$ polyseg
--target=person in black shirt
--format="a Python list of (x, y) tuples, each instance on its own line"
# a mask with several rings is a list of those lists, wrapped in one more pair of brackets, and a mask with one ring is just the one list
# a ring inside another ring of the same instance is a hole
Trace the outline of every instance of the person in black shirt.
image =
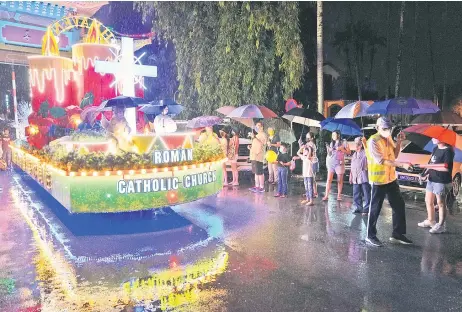
[[(421, 175), (423, 176), (422, 180), (427, 180), (426, 193), (425, 200), (428, 214), (427, 219), (422, 222), (418, 223), (418, 226), (426, 228), (430, 227), (430, 233), (441, 233), (445, 232), (446, 196), (452, 189), (452, 177), (454, 153), (453, 148), (435, 139), (432, 139), (433, 143), (437, 145), (433, 150), (429, 164), (443, 164), (444, 169), (434, 170), (436, 169), (428, 169)], [(434, 206), (435, 196), (439, 207), (439, 222), (436, 224), (435, 217), (435, 210)]]
[(288, 169), (291, 163), (291, 158), (287, 151), (287, 145), (284, 143), (282, 143), (279, 149), (279, 154), (277, 159), (278, 169), (278, 191), (275, 197), (283, 197), (281, 198), (287, 197), (288, 191)]

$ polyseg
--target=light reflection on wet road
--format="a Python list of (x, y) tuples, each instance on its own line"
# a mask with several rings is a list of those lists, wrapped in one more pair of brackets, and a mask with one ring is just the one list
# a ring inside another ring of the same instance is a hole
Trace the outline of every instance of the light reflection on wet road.
[[(226, 189), (217, 196), (195, 203), (153, 212), (95, 216), (71, 216), (51, 198), (26, 179), (16, 174), (10, 176), (1, 173), (0, 185), (3, 189), (0, 202), (0, 311), (255, 311), (457, 311), (462, 305), (462, 244), (460, 238), (462, 224), (460, 214), (450, 217), (447, 235), (432, 235), (415, 225), (425, 217), (423, 203), (407, 196), (408, 235), (417, 245), (409, 247), (388, 245), (380, 249), (365, 247), (366, 218), (351, 214), (351, 198), (346, 196), (342, 202), (332, 200), (327, 204), (319, 202), (313, 207), (300, 206), (298, 194), (286, 199), (273, 199), (272, 187), (266, 194), (251, 194), (243, 187)], [(379, 238), (386, 241), (391, 230), (391, 210), (385, 208), (379, 223)], [(291, 191), (300, 194), (300, 186), (297, 182)]]

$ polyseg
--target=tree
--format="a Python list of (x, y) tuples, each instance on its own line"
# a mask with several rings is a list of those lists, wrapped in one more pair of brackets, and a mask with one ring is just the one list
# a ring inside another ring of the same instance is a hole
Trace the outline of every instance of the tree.
[(400, 14), (400, 18), (398, 42), (398, 48), (397, 65), (395, 87), (395, 98), (399, 97), (399, 93), (401, 68), (401, 62), (403, 46), (404, 24), (404, 23), (405, 1), (402, 1), (401, 4)]
[(418, 1), (413, 4), (415, 5), (414, 10), (415, 8), (414, 17), (414, 29), (413, 38), (412, 59), (412, 72), (411, 91), (411, 97), (416, 97), (416, 89), (417, 69), (417, 59), (416, 55), (417, 45), (417, 35), (418, 15)]
[(317, 83), (318, 105), (318, 112), (323, 114), (324, 98), (323, 70), (323, 11), (323, 2), (318, 0), (317, 3)]
[(370, 34), (368, 38), (366, 38), (369, 48), (370, 65), (369, 72), (369, 87), (371, 87), (372, 77), (372, 73), (374, 65), (375, 56), (378, 50), (378, 48), (385, 47), (385, 38), (381, 36), (378, 35), (377, 31), (370, 29)]
[(432, 43), (431, 18), (432, 16), (430, 8), (430, 2), (428, 2), (427, 5), (427, 14), (428, 22), (427, 26), (428, 44), (428, 48), (429, 52), (431, 69), (432, 75), (432, 82), (433, 100), (436, 104), (437, 100), (437, 95), (436, 84), (435, 71), (434, 64), (433, 47)]
[(164, 39), (171, 40), (175, 46), (179, 85), (179, 98), (185, 105), (187, 115), (210, 114), (220, 106), (229, 105), (235, 106), (247, 103), (264, 104), (273, 108), (277, 106), (301, 87), (305, 66), (298, 19), (299, 8), (297, 2), (138, 2), (137, 6), (145, 15), (154, 12), (154, 30)]
[[(342, 52), (346, 58), (347, 68), (348, 73), (352, 72), (349, 64), (353, 63), (356, 88), (358, 99), (361, 99), (364, 92), (361, 90), (362, 85), (364, 68), (363, 67), (366, 49), (369, 51), (370, 62), (369, 75), (369, 81), (370, 83), (373, 69), (375, 56), (377, 52), (378, 47), (386, 45), (384, 44), (385, 39), (381, 36), (378, 33), (370, 24), (363, 21), (353, 21), (353, 13), (350, 5), (350, 21), (346, 26), (345, 30), (335, 33), (333, 44), (341, 54)], [(353, 61), (350, 60), (351, 55), (353, 55)], [(346, 78), (351, 77), (349, 73)], [(347, 84), (352, 82), (347, 81)]]
[(387, 36), (386, 43), (387, 47), (386, 68), (386, 93), (385, 98), (388, 99), (390, 94), (390, 45), (391, 47), (390, 40), (390, 33), (391, 23), (390, 14), (391, 6), (391, 2), (387, 2), (387, 29), (386, 34), (387, 32), (386, 38)]

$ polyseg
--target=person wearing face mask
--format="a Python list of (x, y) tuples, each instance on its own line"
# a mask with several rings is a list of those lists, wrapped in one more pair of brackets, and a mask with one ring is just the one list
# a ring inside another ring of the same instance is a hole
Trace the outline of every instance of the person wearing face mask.
[(279, 149), (279, 154), (277, 159), (278, 167), (278, 180), (279, 178), (278, 187), (278, 191), (274, 197), (279, 197), (283, 198), (287, 197), (288, 193), (288, 173), (291, 162), (291, 158), (287, 151), (287, 144), (282, 144)]
[(313, 150), (310, 146), (306, 145), (298, 151), (298, 158), (302, 160), (303, 164), (303, 171), (302, 171), (304, 182), (306, 197), (307, 198), (300, 203), (310, 206), (314, 205), (313, 204), (314, 196), (314, 191), (313, 186), (314, 182), (313, 161), (312, 163), (313, 155)]
[[(278, 149), (281, 145), (281, 141), (279, 135), (276, 134), (273, 128), (268, 128), (268, 142), (267, 142), (269, 150), (273, 151), (277, 154), (278, 153)], [(268, 163), (268, 167), (269, 177), (268, 182), (271, 184), (276, 184), (278, 181), (278, 164), (279, 163), (276, 162), (272, 163)]]
[[(454, 150), (450, 147), (436, 139), (432, 139), (434, 145), (436, 145), (432, 153), (429, 164), (444, 164), (444, 168), (438, 170), (432, 169), (426, 169), (421, 175), (423, 176), (422, 180), (427, 180), (425, 201), (427, 209), (427, 219), (422, 222), (418, 223), (418, 227), (431, 228), (428, 232), (436, 234), (445, 232), (446, 202), (446, 196), (452, 189), (452, 176), (454, 154)], [(434, 206), (435, 196), (439, 209), (439, 222), (436, 224), (435, 217), (435, 211)]]
[[(292, 160), (301, 159), (300, 155), (303, 155), (304, 151), (308, 149), (308, 148), (312, 149), (310, 154), (312, 155), (310, 160), (312, 168), (311, 173), (312, 171), (312, 175), (313, 181), (312, 180), (313, 193), (313, 197), (317, 199), (318, 195), (317, 190), (316, 175), (319, 171), (319, 164), (317, 156), (317, 148), (315, 142), (315, 137), (313, 133), (309, 132), (306, 135), (306, 143), (302, 144), (301, 138), (299, 141), (299, 146), (300, 148), (297, 154), (299, 156), (294, 156)], [(304, 169), (305, 167), (305, 162), (304, 164)]]
[(268, 138), (264, 131), (263, 123), (258, 122), (255, 127), (256, 135), (252, 132), (250, 135), (252, 139), (252, 144), (248, 147), (250, 150), (250, 158), (252, 165), (252, 170), (255, 175), (255, 186), (249, 189), (251, 191), (257, 193), (265, 193), (264, 182), (264, 174), (263, 165), (265, 153), (266, 146)]
[(351, 162), (351, 167), (349, 181), (353, 186), (353, 193), (354, 203), (356, 207), (354, 213), (360, 213), (367, 216), (370, 204), (371, 188), (368, 179), (368, 173), (366, 153), (364, 148), (365, 138), (356, 137), (355, 140), (355, 144), (356, 150), (352, 157)]
[(405, 236), (406, 232), (405, 203), (402, 197), (397, 180), (395, 167), (400, 167), (409, 170), (413, 167), (410, 163), (402, 163), (395, 161), (401, 149), (401, 144), (405, 137), (404, 133), (399, 133), (396, 144), (392, 141), (391, 134), (392, 124), (390, 120), (384, 117), (380, 117), (377, 121), (376, 126), (378, 133), (370, 137), (367, 143), (368, 176), (371, 187), (371, 200), (369, 208), (369, 216), (368, 221), (366, 243), (377, 247), (384, 246), (377, 237), (377, 231), (376, 227), (385, 197), (387, 197), (393, 212), (392, 217), (393, 231), (389, 241), (408, 245), (413, 243)]
[(344, 160), (345, 154), (350, 154), (350, 150), (346, 140), (341, 141), (341, 135), (339, 131), (334, 131), (332, 134), (332, 142), (329, 144), (326, 143), (326, 147), (328, 154), (327, 164), (328, 170), (328, 175), (326, 185), (326, 190), (325, 195), (322, 200), (327, 201), (330, 192), (334, 174), (337, 174), (337, 178), (338, 192), (337, 200), (340, 201), (343, 187), (343, 182), (345, 170)]

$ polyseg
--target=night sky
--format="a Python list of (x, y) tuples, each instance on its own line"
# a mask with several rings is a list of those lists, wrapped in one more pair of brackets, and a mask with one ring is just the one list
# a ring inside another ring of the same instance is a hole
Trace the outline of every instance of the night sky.
[[(428, 46), (427, 25), (431, 22), (436, 81), (438, 85), (442, 86), (446, 67), (449, 86), (462, 82), (460, 75), (462, 63), (462, 42), (459, 28), (460, 14), (462, 10), (462, 2), (448, 2), (447, 28), (444, 27), (443, 17), (446, 3), (442, 2), (431, 2), (431, 15), (427, 14), (427, 2), (419, 2), (419, 13), (416, 55), (417, 59), (417, 98), (432, 98), (432, 84), (430, 59)], [(344, 28), (349, 19), (348, 5), (352, 5), (355, 20), (361, 19), (370, 22), (378, 31), (381, 36), (386, 37), (387, 17), (387, 2), (324, 2), (324, 10), (325, 60), (344, 70), (344, 58), (331, 45), (335, 32)], [(150, 32), (151, 24), (143, 24), (139, 13), (134, 11), (132, 2), (112, 2), (97, 12), (96, 17), (107, 25), (122, 33), (141, 33)], [(401, 92), (403, 96), (409, 95), (411, 82), (411, 67), (412, 39), (414, 28), (414, 2), (406, 2), (406, 10), (404, 24), (405, 30), (402, 65)], [(393, 91), (396, 72), (396, 58), (397, 52), (400, 2), (391, 2), (391, 21), (390, 34), (392, 39), (390, 77)], [(383, 96), (386, 88), (386, 47), (377, 52), (372, 78), (377, 81), (379, 96)], [(7, 65), (0, 65), (0, 102), (4, 97), (6, 90), (11, 89), (11, 67)], [(26, 71), (23, 67), (18, 70), (18, 92), (19, 100), (28, 98), (28, 84)], [(368, 73), (369, 63), (368, 54), (366, 54), (364, 69)]]
[[(430, 57), (427, 32), (428, 20), (431, 24), (436, 83), (442, 85), (444, 78), (444, 69), (446, 65), (449, 85), (462, 81), (461, 73), (462, 59), (462, 45), (460, 27), (462, 8), (462, 2), (448, 2), (447, 28), (444, 27), (443, 16), (446, 4), (442, 2), (418, 2), (419, 12), (416, 55), (417, 59), (417, 97), (432, 99), (432, 83)], [(333, 40), (334, 33), (343, 27), (349, 21), (348, 4), (352, 5), (355, 20), (361, 19), (370, 22), (374, 28), (378, 30), (381, 36), (386, 37), (387, 17), (387, 2), (324, 2), (324, 30), (326, 46), (326, 60), (330, 61), (343, 69), (344, 58), (338, 55), (335, 50), (329, 45)], [(401, 77), (401, 92), (404, 97), (409, 95), (411, 86), (412, 44), (414, 29), (414, 2), (406, 2), (404, 21), (404, 40)], [(391, 11), (390, 15), (391, 21), (390, 33), (391, 43), (391, 66), (390, 75), (393, 93), (396, 73), (396, 64), (399, 24), (399, 17), (401, 2), (391, 2)], [(376, 55), (376, 63), (371, 77), (377, 81), (379, 95), (384, 95), (386, 88), (386, 47)], [(431, 15), (427, 14), (427, 3), (430, 3)], [(365, 68), (369, 68), (369, 61), (367, 57)]]

